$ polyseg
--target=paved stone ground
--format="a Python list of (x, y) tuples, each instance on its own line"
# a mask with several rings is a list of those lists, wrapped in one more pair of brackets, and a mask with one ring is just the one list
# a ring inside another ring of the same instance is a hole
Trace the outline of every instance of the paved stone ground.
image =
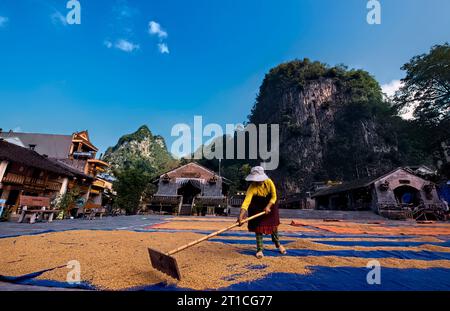
[[(162, 222), (174, 216), (148, 215), (136, 215), (134, 216), (123, 216), (98, 218), (94, 220), (85, 220), (77, 219), (73, 220), (55, 221), (51, 223), (37, 223), (33, 224), (10, 222), (6, 222), (0, 223), (0, 238), (31, 234), (38, 234), (50, 231), (79, 230), (138, 230), (142, 227), (148, 226)], [(280, 210), (280, 217), (287, 219), (324, 219), (329, 218), (336, 219), (357, 221), (378, 220), (388, 221), (387, 220), (369, 211), (357, 212), (331, 211), (301, 210)], [(232, 209), (230, 217), (235, 217), (238, 213), (239, 209)]]
[(33, 224), (10, 222), (6, 222), (0, 223), (0, 238), (22, 235), (33, 234), (37, 234), (49, 231), (80, 230), (136, 230), (142, 227), (162, 222), (165, 219), (171, 218), (171, 216), (149, 215), (138, 215), (134, 216), (123, 216), (98, 218), (93, 220), (76, 219), (72, 220), (56, 221), (49, 223), (37, 223)]

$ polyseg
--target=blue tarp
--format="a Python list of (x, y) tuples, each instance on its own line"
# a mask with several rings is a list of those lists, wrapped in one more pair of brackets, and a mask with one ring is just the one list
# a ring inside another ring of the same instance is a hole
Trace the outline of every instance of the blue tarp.
[[(366, 238), (389, 239), (409, 239), (417, 237), (415, 236), (406, 236), (378, 235), (351, 235), (347, 234), (347, 235), (330, 234), (326, 235), (322, 234), (310, 234), (287, 232), (279, 232), (280, 237), (310, 238), (362, 238), (366, 239)], [(247, 232), (236, 232), (230, 231), (232, 232), (227, 232), (220, 234), (220, 236), (235, 237), (250, 237), (254, 238), (256, 234)], [(196, 231), (196, 233), (208, 234), (212, 231)]]
[[(314, 240), (313, 242), (321, 244), (336, 246), (342, 246), (353, 247), (357, 246), (372, 247), (415, 247), (426, 244), (446, 247), (450, 247), (450, 241), (440, 242), (429, 242), (407, 241), (334, 241), (318, 240)], [(218, 242), (226, 244), (234, 244), (251, 245), (256, 243), (256, 239), (230, 239), (214, 238), (209, 240), (213, 242)], [(291, 240), (280, 238), (281, 242), (284, 244), (294, 242), (297, 240)], [(265, 242), (271, 242), (270, 236), (264, 239)]]
[[(367, 275), (370, 270), (366, 268), (342, 267), (333, 268), (332, 267), (311, 267), (312, 273), (306, 275), (285, 273), (272, 273), (263, 278), (249, 282), (237, 283), (227, 287), (221, 288), (218, 290), (231, 291), (334, 291), (338, 290), (349, 291), (416, 291), (420, 290), (425, 291), (446, 291), (450, 290), (450, 269), (441, 268), (419, 269), (405, 269), (385, 268), (381, 267), (381, 285), (369, 285), (367, 282)], [(135, 288), (131, 290), (160, 291), (168, 291), (187, 290), (171, 285), (169, 286), (163, 283), (150, 286)]]
[(340, 267), (339, 268), (321, 267), (313, 267), (313, 273), (305, 275), (282, 273), (273, 273), (260, 280), (235, 284), (225, 288), (221, 288), (221, 290), (244, 291), (260, 291), (271, 290), (278, 291), (282, 290), (293, 291), (313, 291), (317, 290), (326, 291), (342, 290), (347, 291), (355, 291), (359, 290), (368, 291), (400, 291), (411, 290), (415, 291), (419, 290), (426, 291), (446, 291), (450, 290), (450, 269), (439, 268), (423, 269), (407, 269), (381, 268), (381, 285), (369, 285), (366, 280), (367, 275), (370, 270), (366, 268)]
[[(249, 245), (253, 245), (253, 243), (256, 247), (256, 239), (252, 240), (248, 240), (244, 239), (240, 240), (236, 239), (224, 239), (215, 238), (208, 240), (212, 242), (217, 242), (227, 244), (236, 244)], [(280, 241), (284, 244), (293, 242), (296, 240), (282, 240)], [(265, 238), (264, 241), (265, 242), (269, 243), (273, 243), (270, 238)]]
[(62, 267), (55, 267), (57, 268), (48, 269), (16, 277), (0, 275), (0, 281), (23, 285), (40, 286), (46, 287), (65, 288), (82, 289), (91, 290), (95, 290), (95, 287), (85, 282), (82, 282), (78, 284), (70, 284), (66, 282), (61, 282), (49, 280), (45, 280), (35, 279), (44, 273)]
[(443, 184), (438, 187), (438, 191), (440, 198), (446, 201), (450, 204), (450, 186), (448, 183), (444, 183), (446, 184)]
[(347, 246), (352, 247), (356, 246), (375, 247), (413, 247), (427, 244), (447, 247), (450, 246), (449, 241), (443, 242), (429, 242), (407, 241), (325, 241), (322, 240), (313, 242), (318, 243), (329, 245), (342, 246)]
[[(264, 252), (265, 256), (273, 257), (282, 256), (304, 257), (309, 256), (327, 256), (348, 257), (371, 258), (385, 258), (408, 259), (428, 261), (437, 260), (450, 260), (450, 253), (444, 252), (416, 251), (384, 251), (376, 250), (370, 251), (340, 250), (324, 251), (305, 249), (288, 249), (287, 255), (282, 255), (277, 251), (269, 249)], [(244, 250), (239, 253), (247, 255), (254, 255), (254, 251), (250, 250)]]
[[(285, 273), (272, 273), (261, 279), (249, 282), (238, 283), (221, 289), (227, 291), (266, 291), (270, 290), (277, 291), (283, 290), (292, 291), (311, 291), (315, 290), (328, 291), (338, 290), (351, 291), (361, 290), (366, 291), (418, 290), (431, 291), (450, 290), (450, 269), (439, 268), (421, 269), (407, 269), (381, 268), (381, 285), (369, 285), (366, 280), (369, 269), (365, 268), (341, 267), (336, 268), (324, 267), (312, 267), (312, 273), (304, 275)], [(149, 286), (134, 288), (130, 290), (161, 291), (169, 291), (190, 290), (185, 288), (181, 288), (163, 283)], [(21, 284), (59, 287), (70, 288), (68, 284), (54, 281), (36, 280), (18, 282)], [(94, 289), (91, 285), (84, 283), (71, 288)]]

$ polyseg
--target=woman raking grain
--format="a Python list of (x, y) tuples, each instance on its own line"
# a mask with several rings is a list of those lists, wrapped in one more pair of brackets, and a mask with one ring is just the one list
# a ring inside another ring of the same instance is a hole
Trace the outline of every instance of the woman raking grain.
[(251, 173), (246, 177), (246, 181), (251, 182), (242, 205), (240, 215), (237, 221), (241, 224), (247, 215), (250, 217), (259, 213), (265, 210), (266, 215), (252, 220), (248, 222), (248, 230), (255, 233), (256, 235), (257, 250), (256, 255), (257, 258), (262, 258), (264, 249), (263, 236), (270, 234), (275, 245), (282, 254), (286, 254), (286, 250), (281, 244), (278, 233), (278, 227), (280, 223), (277, 199), (276, 189), (273, 182), (265, 173), (263, 167), (258, 166), (251, 169)]

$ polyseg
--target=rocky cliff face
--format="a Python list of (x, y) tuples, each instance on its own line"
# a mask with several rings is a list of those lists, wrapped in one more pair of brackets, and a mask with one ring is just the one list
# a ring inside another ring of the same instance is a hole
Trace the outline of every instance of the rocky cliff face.
[(148, 127), (144, 125), (135, 132), (121, 137), (116, 145), (107, 149), (103, 158), (103, 160), (109, 163), (111, 167), (111, 171), (122, 170), (141, 161), (145, 161), (157, 172), (165, 169), (174, 163), (175, 161), (167, 150), (164, 138), (158, 135), (154, 136), (151, 132)]
[[(334, 136), (335, 130), (333, 125), (336, 113), (336, 106), (332, 107), (330, 103), (335, 102), (337, 94), (336, 86), (331, 79), (323, 79), (325, 80), (315, 81), (310, 83), (301, 91), (295, 88), (292, 88), (283, 93), (282, 97), (280, 113), (274, 116), (270, 123), (276, 123), (287, 116), (287, 120), (282, 123), (280, 135), (280, 149), (281, 165), (280, 169), (274, 172), (283, 186), (284, 190), (290, 192), (298, 192), (302, 191), (305, 184), (310, 185), (314, 179), (314, 174), (321, 168), (326, 150), (326, 142), (330, 140)], [(282, 179), (283, 174), (288, 178)], [(285, 171), (290, 174), (285, 175)]]
[(280, 167), (271, 174), (284, 192), (303, 192), (310, 189), (314, 181), (321, 181), (329, 179), (349, 180), (377, 174), (396, 165), (397, 160), (395, 156), (397, 149), (395, 135), (390, 130), (388, 120), (383, 114), (389, 110), (383, 101), (378, 83), (365, 72), (355, 71), (348, 71), (344, 68), (329, 68), (325, 65), (304, 60), (284, 64), (272, 70), (266, 77), (261, 87), (259, 96), (250, 116), (250, 122), (257, 123), (280, 124)]

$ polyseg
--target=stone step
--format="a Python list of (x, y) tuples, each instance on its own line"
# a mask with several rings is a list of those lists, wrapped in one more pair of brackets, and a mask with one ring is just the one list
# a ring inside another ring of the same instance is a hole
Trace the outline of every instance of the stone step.
[(186, 216), (191, 215), (192, 213), (192, 208), (191, 204), (183, 204), (181, 207), (179, 215)]

